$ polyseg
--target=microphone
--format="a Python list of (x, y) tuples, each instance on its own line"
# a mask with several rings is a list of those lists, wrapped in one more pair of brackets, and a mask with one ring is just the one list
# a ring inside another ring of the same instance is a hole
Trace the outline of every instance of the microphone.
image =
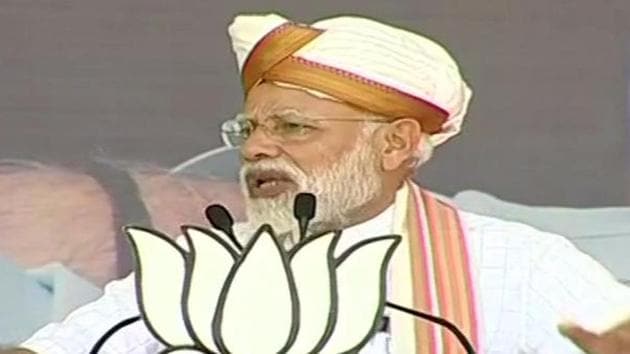
[(294, 216), (297, 220), (299, 224), (299, 230), (300, 234), (299, 241), (302, 241), (306, 236), (307, 229), (310, 222), (315, 216), (316, 204), (316, 200), (315, 196), (311, 193), (299, 193), (294, 200)]
[(457, 326), (449, 321), (443, 318), (432, 315), (412, 309), (407, 308), (388, 301), (387, 300), (386, 306), (424, 320), (434, 323), (446, 328), (455, 335), (462, 346), (465, 350), (467, 354), (476, 354), (474, 348), (470, 342)]
[(218, 204), (214, 204), (209, 206), (205, 209), (205, 213), (206, 217), (209, 221), (212, 226), (217, 229), (224, 232), (232, 242), (238, 250), (242, 250), (242, 245), (238, 241), (235, 236), (233, 229), (234, 220), (227, 209), (222, 205)]

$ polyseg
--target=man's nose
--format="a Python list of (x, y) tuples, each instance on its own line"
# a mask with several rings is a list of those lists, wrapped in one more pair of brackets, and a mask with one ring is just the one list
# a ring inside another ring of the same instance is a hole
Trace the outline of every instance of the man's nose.
[(252, 162), (267, 158), (273, 158), (278, 157), (281, 153), (278, 143), (268, 137), (262, 129), (255, 129), (252, 133), (241, 146), (241, 155), (245, 161)]

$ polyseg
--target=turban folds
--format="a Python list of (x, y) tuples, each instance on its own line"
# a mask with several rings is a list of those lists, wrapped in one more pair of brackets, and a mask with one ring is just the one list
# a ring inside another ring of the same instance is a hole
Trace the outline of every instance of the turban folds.
[(418, 120), (424, 132), (429, 134), (432, 145), (438, 145), (459, 132), (472, 92), (462, 78), (457, 65), (445, 49), (436, 43), (420, 35), (365, 18), (345, 16), (326, 19), (307, 25), (293, 22), (276, 14), (263, 15), (238, 15), (228, 29), (241, 75), (245, 94), (263, 80), (300, 88), (318, 96), (338, 100), (392, 119), (401, 118), (412, 118)]

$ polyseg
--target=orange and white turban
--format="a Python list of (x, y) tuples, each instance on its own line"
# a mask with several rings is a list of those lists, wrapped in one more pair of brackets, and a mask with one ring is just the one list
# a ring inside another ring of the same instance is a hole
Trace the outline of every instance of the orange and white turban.
[(418, 119), (425, 133), (429, 133), (432, 145), (437, 146), (459, 132), (472, 94), (460, 73), (457, 65), (446, 50), (436, 43), (420, 35), (365, 18), (345, 16), (321, 20), (309, 25), (294, 22), (275, 14), (262, 15), (238, 15), (228, 29), (241, 74), (245, 94), (263, 80), (298, 87), (318, 96), (335, 99), (393, 119), (407, 117)]

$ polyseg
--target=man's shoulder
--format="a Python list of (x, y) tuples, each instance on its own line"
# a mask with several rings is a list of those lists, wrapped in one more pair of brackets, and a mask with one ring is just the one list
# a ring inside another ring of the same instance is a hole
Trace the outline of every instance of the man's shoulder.
[(475, 236), (479, 236), (501, 234), (505, 237), (518, 238), (545, 237), (566, 239), (562, 236), (551, 232), (545, 231), (522, 222), (494, 217), (461, 210), (459, 210), (459, 215), (465, 230)]
[(507, 255), (520, 254), (524, 256), (531, 261), (539, 258), (553, 250), (561, 249), (572, 253), (581, 254), (582, 252), (576, 248), (573, 244), (567, 237), (555, 233), (542, 230), (530, 225), (520, 222), (482, 215), (464, 211), (460, 211), (459, 214), (467, 237), (474, 251), (483, 253), (489, 250), (495, 250), (500, 249), (507, 253)]
[(501, 243), (522, 244), (523, 247), (532, 247), (545, 246), (552, 243), (571, 244), (566, 236), (544, 230), (520, 221), (488, 215), (478, 213), (465, 210), (459, 207), (452, 198), (432, 192), (430, 192), (434, 197), (457, 210), (463, 228), (469, 239), (474, 242), (479, 241), (492, 244), (494, 242)]

